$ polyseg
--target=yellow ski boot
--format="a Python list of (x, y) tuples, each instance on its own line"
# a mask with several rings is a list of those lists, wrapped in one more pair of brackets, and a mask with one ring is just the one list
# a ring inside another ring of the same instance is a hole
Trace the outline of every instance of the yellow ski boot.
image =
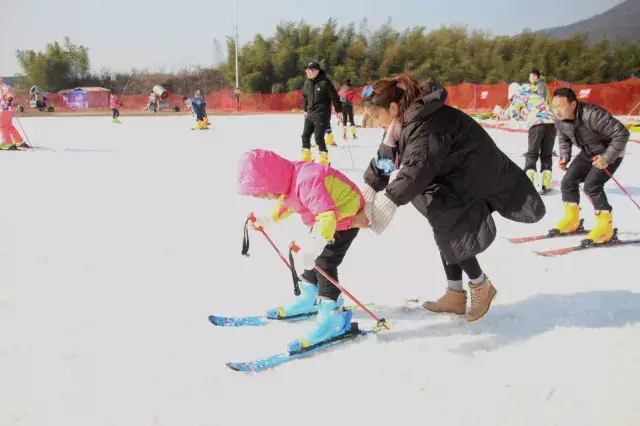
[(311, 152), (309, 149), (303, 149), (302, 152), (302, 156), (301, 161), (304, 162), (310, 162), (312, 161), (312, 157)]
[(532, 169), (529, 169), (525, 172), (530, 181), (535, 185), (535, 183), (536, 171)]
[(351, 130), (352, 136), (355, 141), (356, 138), (356, 128), (355, 126), (351, 126)]
[(336, 142), (335, 144), (333, 133), (331, 133), (327, 135), (326, 141), (326, 145), (329, 146), (336, 146)]
[(578, 204), (572, 203), (565, 203), (565, 212), (564, 216), (558, 223), (556, 227), (549, 231), (549, 234), (562, 234), (579, 232), (583, 229), (582, 224), (583, 221), (580, 218), (580, 209)]
[(542, 187), (543, 191), (547, 191), (551, 189), (552, 174), (550, 170), (546, 170), (542, 171)]
[(586, 237), (581, 243), (583, 245), (589, 245), (607, 243), (611, 241), (614, 235), (614, 229), (612, 223), (612, 213), (609, 211), (596, 211), (596, 224)]
[(328, 157), (328, 153), (324, 152), (320, 152), (320, 158), (318, 162), (320, 164), (327, 165), (329, 164)]

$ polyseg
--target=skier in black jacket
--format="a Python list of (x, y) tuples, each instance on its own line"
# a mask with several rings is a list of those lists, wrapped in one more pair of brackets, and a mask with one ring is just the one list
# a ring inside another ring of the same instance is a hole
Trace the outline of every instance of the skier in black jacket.
[(311, 149), (311, 135), (314, 135), (316, 144), (318, 145), (320, 153), (320, 164), (328, 164), (328, 153), (324, 138), (326, 130), (330, 128), (331, 112), (331, 106), (332, 102), (335, 109), (338, 113), (342, 111), (342, 107), (339, 96), (333, 84), (327, 77), (324, 71), (317, 62), (310, 62), (305, 69), (308, 78), (303, 85), (303, 107), (305, 114), (305, 121), (302, 136), (302, 161), (312, 161), (310, 149)]
[[(556, 117), (554, 121), (559, 135), (559, 146), (560, 154), (559, 167), (567, 172), (561, 182), (562, 199), (565, 204), (565, 215), (551, 232), (570, 233), (575, 231), (580, 224), (579, 191), (579, 184), (584, 181), (584, 190), (593, 203), (596, 216), (596, 224), (581, 244), (586, 245), (609, 242), (613, 238), (612, 210), (604, 191), (604, 186), (621, 164), (630, 134), (629, 130), (605, 109), (599, 106), (578, 101), (575, 92), (569, 88), (561, 88), (554, 91), (552, 103)], [(567, 165), (572, 157), (572, 145), (576, 145), (581, 151), (567, 168)]]
[[(542, 199), (524, 172), (499, 149), (489, 135), (474, 119), (457, 109), (445, 105), (446, 91), (441, 85), (432, 83), (422, 86), (410, 76), (402, 75), (392, 80), (381, 80), (374, 83), (373, 90), (365, 94), (364, 105), (367, 112), (379, 125), (387, 130), (376, 159), (372, 160), (364, 176), (366, 184), (363, 191), (366, 201), (365, 212), (372, 230), (378, 234), (386, 228), (398, 207), (412, 202), (419, 212), (427, 218), (432, 227), (448, 281), (447, 293), (437, 301), (422, 304), (427, 309), (434, 312), (466, 313), (468, 322), (476, 321), (486, 314), (497, 291), (482, 270), (475, 256), (488, 248), (496, 238), (496, 226), (491, 215), (495, 210), (507, 219), (523, 223), (536, 223), (547, 213)], [(466, 311), (467, 292), (463, 290), (462, 275), (463, 270), (470, 279), (469, 288), (471, 295), (470, 309)], [(401, 166), (394, 181), (390, 182), (389, 175), (394, 163)], [(386, 189), (385, 194), (377, 193)]]

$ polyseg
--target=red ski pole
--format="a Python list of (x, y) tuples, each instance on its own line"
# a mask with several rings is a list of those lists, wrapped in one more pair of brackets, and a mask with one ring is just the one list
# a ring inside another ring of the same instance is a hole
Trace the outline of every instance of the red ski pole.
[[(254, 225), (257, 220), (254, 213), (249, 213), (248, 220), (253, 225), (254, 229), (261, 233), (267, 240), (287, 267), (289, 269), (291, 269), (291, 266), (284, 256), (281, 253), (275, 244), (272, 240), (267, 234), (262, 226), (255, 227)], [(248, 254), (243, 251), (243, 255)]]
[(604, 170), (607, 174), (618, 186), (627, 196), (638, 209), (640, 210), (640, 206), (632, 197), (628, 192), (617, 180), (608, 169), (604, 169)]
[(285, 258), (261, 225), (257, 227), (254, 225), (257, 220), (253, 212), (249, 214), (249, 215), (245, 223), (243, 242), (242, 255), (249, 257), (249, 240), (247, 226), (250, 222), (254, 228), (264, 236), (280, 258), (292, 274), (294, 289), (294, 294), (298, 297), (301, 293), (299, 286), (299, 279), (291, 263)]
[[(321, 268), (317, 265), (315, 265), (315, 270), (324, 276), (327, 280), (344, 293), (348, 297), (359, 307), (369, 314), (376, 321), (378, 326), (381, 326), (388, 330), (391, 329), (388, 327), (384, 318), (379, 318), (374, 314), (349, 292), (330, 276)], [(290, 245), (290, 251), (297, 253), (299, 252), (300, 248), (293, 240)]]

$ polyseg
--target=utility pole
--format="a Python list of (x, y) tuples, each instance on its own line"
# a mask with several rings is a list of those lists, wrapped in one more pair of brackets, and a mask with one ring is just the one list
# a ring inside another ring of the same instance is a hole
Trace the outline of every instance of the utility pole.
[(239, 50), (238, 43), (238, 0), (234, 0), (235, 6), (235, 62), (236, 80), (235, 95), (237, 104), (237, 108), (238, 112), (240, 108), (239, 98), (240, 100), (239, 76), (238, 59), (238, 48)]

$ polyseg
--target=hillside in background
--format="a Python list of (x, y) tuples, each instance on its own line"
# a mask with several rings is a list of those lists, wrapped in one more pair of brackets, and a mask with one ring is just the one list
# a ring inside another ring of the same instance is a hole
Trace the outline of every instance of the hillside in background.
[(536, 32), (539, 34), (549, 35), (556, 38), (564, 39), (569, 37), (576, 32), (583, 32), (587, 33), (589, 42), (596, 42), (601, 39), (606, 38), (613, 41), (619, 38), (625, 38), (631, 41), (640, 42), (640, 0), (627, 0), (610, 9), (593, 17), (564, 26), (545, 29)]

